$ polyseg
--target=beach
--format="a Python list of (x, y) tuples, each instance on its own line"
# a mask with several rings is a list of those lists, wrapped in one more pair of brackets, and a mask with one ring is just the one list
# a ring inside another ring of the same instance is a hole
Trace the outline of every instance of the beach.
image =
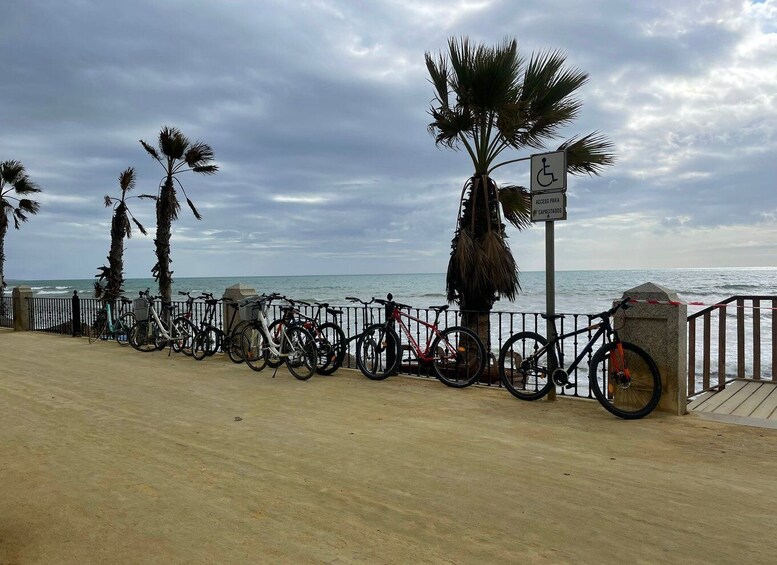
[(451, 390), (434, 381), (401, 376), (373, 383), (351, 369), (300, 383), (284, 370), (256, 373), (219, 357), (198, 362), (164, 351), (145, 355), (109, 342), (89, 345), (85, 339), (0, 330), (0, 564), (71, 563), (773, 563), (777, 546), (768, 530), (777, 504), (777, 430), (746, 427), (656, 413), (644, 420), (625, 422), (608, 415), (596, 402), (573, 399), (524, 403), (497, 387)]

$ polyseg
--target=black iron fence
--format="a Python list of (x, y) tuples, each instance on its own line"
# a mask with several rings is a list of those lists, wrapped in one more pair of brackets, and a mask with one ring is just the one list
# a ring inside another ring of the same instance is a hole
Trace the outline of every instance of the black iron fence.
[(10, 293), (3, 293), (2, 299), (0, 301), (0, 327), (13, 328), (13, 301)]
[[(100, 300), (75, 296), (71, 298), (29, 298), (30, 326), (33, 331), (79, 336), (86, 334), (86, 325), (93, 324), (104, 305)], [(477, 334), (490, 336), (487, 345), (489, 364), (479, 384), (487, 386), (501, 386), (497, 364), (500, 348), (515, 332), (530, 331), (547, 335), (546, 324), (540, 313), (491, 312), (488, 318), (488, 328), (472, 327)], [(319, 321), (336, 321), (342, 328), (348, 340), (347, 351), (343, 367), (356, 368), (356, 340), (365, 327), (386, 320), (384, 307), (339, 306), (342, 314), (333, 317), (322, 310)], [(559, 389), (558, 394), (592, 398), (588, 386), (587, 363), (583, 363), (569, 376), (575, 387), (568, 389)], [(405, 335), (400, 334), (403, 358), (401, 373), (432, 378), (426, 369), (416, 360)], [(562, 366), (574, 359), (592, 336), (590, 332), (577, 335), (562, 342), (562, 356), (559, 361)], [(196, 326), (201, 325), (206, 313), (206, 302), (198, 300), (189, 307), (186, 301), (173, 301), (176, 315), (187, 315)], [(557, 322), (557, 329), (560, 335), (590, 325), (590, 316), (582, 314), (568, 314)], [(423, 348), (432, 337), (427, 327), (416, 321), (404, 320), (413, 338)], [(455, 310), (447, 310), (439, 316), (438, 324), (441, 329), (455, 325), (462, 325), (462, 313)], [(404, 311), (429, 324), (435, 323), (436, 312), (424, 307)], [(214, 313), (214, 325), (224, 328), (225, 312), (220, 302)], [(313, 317), (319, 312), (316, 306), (300, 306), (300, 313)], [(132, 305), (118, 307), (112, 315), (117, 318), (124, 312), (132, 309)], [(278, 318), (280, 305), (272, 305), (270, 319)]]

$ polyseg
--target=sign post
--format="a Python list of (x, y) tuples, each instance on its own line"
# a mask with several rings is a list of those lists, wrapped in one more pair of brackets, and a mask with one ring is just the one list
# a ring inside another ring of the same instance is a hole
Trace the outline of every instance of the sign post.
[[(546, 269), (546, 309), (548, 333), (548, 340), (556, 338), (552, 318), (555, 314), (555, 260), (554, 237), (554, 220), (566, 220), (566, 199), (567, 177), (566, 154), (564, 150), (531, 156), (531, 217), (533, 222), (545, 221)], [(548, 400), (556, 400), (555, 387), (551, 387)], [(547, 377), (552, 379), (552, 374), (556, 367), (549, 366), (551, 374)]]

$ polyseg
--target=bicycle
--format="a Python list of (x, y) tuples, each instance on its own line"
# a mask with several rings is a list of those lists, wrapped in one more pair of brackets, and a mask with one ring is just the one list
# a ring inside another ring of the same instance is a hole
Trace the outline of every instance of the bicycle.
[[(184, 352), (191, 348), (196, 329), (192, 322), (182, 316), (172, 317), (175, 306), (168, 303), (162, 304), (163, 317), (160, 316), (155, 307), (155, 300), (160, 300), (161, 296), (152, 296), (148, 290), (139, 292), (140, 298), (145, 300), (145, 307), (135, 315), (139, 318), (130, 329), (128, 335), (128, 340), (131, 346), (138, 351), (145, 352), (160, 350), (169, 344), (171, 351)], [(162, 318), (170, 320), (168, 324)]]
[[(193, 356), (196, 360), (202, 360), (207, 356), (211, 356), (220, 350), (228, 354), (230, 360), (236, 363), (243, 362), (239, 339), (236, 338), (239, 324), (233, 328), (228, 338), (225, 331), (215, 324), (215, 313), (219, 300), (214, 298), (211, 293), (204, 293), (206, 308), (199, 330), (195, 335), (192, 348)], [(232, 309), (232, 314), (228, 327), (232, 327), (237, 316), (240, 305), (229, 298), (223, 298), (222, 302)]]
[[(390, 293), (387, 300), (372, 299), (387, 308), (387, 320), (382, 323), (374, 324), (368, 327), (357, 342), (357, 364), (364, 375), (373, 380), (381, 380), (387, 378), (397, 367), (401, 359), (399, 336), (393, 326), (397, 325), (408, 340), (410, 348), (420, 363), (430, 364), (437, 379), (450, 387), (461, 388), (471, 385), (480, 377), (485, 368), (487, 359), (485, 349), (479, 337), (470, 329), (460, 326), (452, 326), (440, 331), (438, 324), (440, 315), (448, 309), (448, 305), (429, 307), (436, 313), (434, 322), (430, 324), (401, 310), (412, 308), (408, 305), (394, 302)], [(422, 350), (402, 318), (413, 321), (426, 328), (426, 347)]]
[(98, 340), (114, 339), (118, 344), (123, 346), (128, 344), (128, 331), (136, 321), (134, 314), (130, 311), (124, 311), (125, 307), (131, 304), (131, 300), (124, 297), (119, 297), (120, 302), (118, 315), (114, 317), (111, 305), (111, 301), (104, 302), (96, 316), (95, 322), (87, 327), (88, 341), (91, 344)]
[[(277, 339), (274, 339), (267, 323), (270, 302), (281, 297), (277, 294), (260, 296), (253, 308), (255, 317), (241, 332), (241, 342), (244, 360), (251, 369), (259, 371), (268, 365), (276, 369), (285, 361), (290, 372), (299, 380), (308, 380), (316, 370), (318, 359), (318, 353), (313, 335), (299, 324), (280, 323), (280, 332)], [(281, 307), (282, 319), (288, 320), (292, 313), (293, 307)]]
[[(330, 375), (337, 371), (342, 364), (345, 354), (345, 335), (341, 327), (337, 323), (325, 321), (327, 313), (335, 317), (342, 314), (342, 310), (330, 308), (328, 303), (316, 302), (312, 304), (304, 301), (281, 297), (292, 307), (287, 312), (286, 318), (282, 317), (272, 322), (268, 327), (274, 341), (278, 342), (282, 324), (300, 325), (310, 332), (314, 338), (318, 355), (318, 362), (315, 373), (326, 376)], [(303, 305), (311, 308), (316, 307), (314, 315), (303, 314), (296, 306)], [(280, 360), (271, 358), (267, 359), (271, 367), (275, 366), (274, 363), (280, 364)], [(324, 313), (324, 323), (320, 323), (322, 309)]]
[[(555, 321), (564, 315), (542, 316), (550, 325), (554, 338), (549, 341), (536, 332), (520, 332), (510, 337), (501, 349), (498, 362), (500, 377), (506, 389), (518, 399), (532, 401), (544, 397), (554, 385), (570, 388), (576, 385), (569, 382), (569, 375), (593, 349), (595, 343), (604, 336), (606, 342), (594, 352), (589, 365), (589, 383), (595, 397), (606, 410), (623, 419), (636, 419), (644, 417), (654, 410), (658, 403), (661, 393), (661, 380), (656, 364), (646, 352), (635, 344), (621, 341), (610, 319), (620, 309), (626, 310), (629, 306), (630, 299), (626, 298), (610, 309), (589, 318), (602, 320), (579, 330), (560, 335), (555, 334)], [(572, 363), (564, 370), (557, 361), (563, 358), (562, 339), (593, 330), (597, 330)]]

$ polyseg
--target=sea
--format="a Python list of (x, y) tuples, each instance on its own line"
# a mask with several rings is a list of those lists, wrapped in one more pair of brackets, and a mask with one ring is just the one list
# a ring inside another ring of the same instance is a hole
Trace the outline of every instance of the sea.
[[(555, 300), (557, 313), (588, 314), (603, 311), (629, 290), (649, 281), (675, 291), (682, 301), (701, 304), (688, 306), (688, 314), (734, 295), (777, 295), (777, 267), (758, 268), (722, 268), (561, 271), (555, 272)], [(335, 305), (349, 305), (346, 296), (353, 296), (368, 300), (373, 297), (384, 298), (391, 292), (395, 300), (420, 308), (446, 303), (445, 273), (330, 275), (175, 278), (173, 285), (174, 300), (178, 292), (190, 292), (195, 295), (206, 291), (220, 297), (228, 287), (239, 284), (252, 288), (260, 294), (276, 292), (298, 300), (326, 302)], [(546, 277), (544, 271), (527, 271), (520, 274), (521, 289), (515, 301), (500, 300), (494, 306), (493, 311), (514, 312), (544, 312), (546, 308)], [(21, 285), (29, 286), (37, 297), (71, 297), (74, 291), (84, 298), (93, 296), (93, 279), (27, 280), (6, 279), (9, 288)], [(151, 289), (152, 293), (158, 288), (155, 280), (150, 279), (127, 279), (124, 284), (125, 296), (133, 298), (142, 290)]]

